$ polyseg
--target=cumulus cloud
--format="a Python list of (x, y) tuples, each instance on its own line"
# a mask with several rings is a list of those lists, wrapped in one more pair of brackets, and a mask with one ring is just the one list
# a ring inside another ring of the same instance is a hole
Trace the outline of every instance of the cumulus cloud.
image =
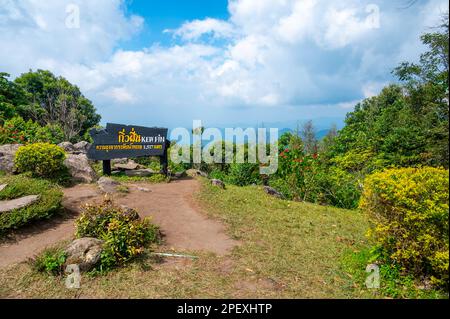
[(181, 27), (175, 30), (166, 29), (164, 32), (168, 33), (172, 33), (176, 36), (180, 37), (184, 40), (188, 41), (197, 40), (204, 35), (211, 35), (215, 38), (232, 38), (235, 32), (233, 25), (225, 21), (209, 18), (202, 20), (196, 20), (184, 23)]
[[(139, 31), (143, 22), (143, 17), (126, 15), (123, 1), (73, 1), (80, 7), (80, 29), (64, 28), (66, 1), (18, 1), (0, 0), (0, 41), (5, 44), (0, 53), (0, 69), (16, 74), (30, 68), (47, 68), (78, 84), (95, 103), (102, 113), (105, 120), (132, 122), (146, 124), (147, 119), (160, 123), (177, 125), (194, 118), (219, 122), (247, 121), (280, 120), (309, 117), (314, 112), (320, 116), (342, 115), (361, 99), (378, 93), (382, 86), (392, 80), (388, 72), (401, 61), (416, 58), (422, 49), (418, 37), (439, 19), (438, 13), (449, 9), (445, 0), (420, 2), (408, 10), (399, 9), (399, 3), (383, 0), (360, 1), (352, 0), (333, 2), (321, 0), (230, 0), (228, 7), (230, 17), (226, 20), (208, 18), (186, 22), (177, 29), (165, 31), (173, 40), (171, 46), (155, 44), (139, 50), (124, 50), (117, 47), (121, 40), (131, 37)], [(128, 111), (124, 119), (123, 108)]]

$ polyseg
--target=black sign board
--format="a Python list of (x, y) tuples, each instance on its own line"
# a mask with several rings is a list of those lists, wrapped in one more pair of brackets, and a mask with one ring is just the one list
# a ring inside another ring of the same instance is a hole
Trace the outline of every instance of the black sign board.
[(87, 155), (91, 160), (104, 160), (104, 174), (110, 174), (110, 160), (117, 158), (132, 158), (150, 156), (159, 156), (163, 165), (163, 170), (167, 172), (167, 149), (170, 142), (166, 139), (168, 128), (146, 127), (131, 125), (125, 125), (108, 123), (105, 129), (93, 129), (89, 132), (94, 141), (88, 151)]

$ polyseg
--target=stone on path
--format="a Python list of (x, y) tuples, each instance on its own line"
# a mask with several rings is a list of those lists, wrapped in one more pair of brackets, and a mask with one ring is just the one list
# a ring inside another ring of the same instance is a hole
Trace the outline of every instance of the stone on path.
[(103, 241), (99, 239), (86, 237), (84, 238), (76, 239), (65, 249), (66, 255), (67, 253), (66, 265), (74, 264), (78, 265), (81, 271), (87, 271), (91, 269), (99, 262), (103, 248)]
[(97, 182), (98, 185), (101, 190), (106, 193), (113, 193), (117, 192), (117, 186), (121, 185), (120, 184), (120, 183), (108, 177), (102, 176)]
[(25, 196), (23, 197), (10, 200), (6, 200), (0, 201), (0, 213), (8, 212), (12, 211), (16, 209), (20, 209), (28, 206), (34, 203), (38, 200), (40, 196), (38, 195), (28, 195), (30, 196)]

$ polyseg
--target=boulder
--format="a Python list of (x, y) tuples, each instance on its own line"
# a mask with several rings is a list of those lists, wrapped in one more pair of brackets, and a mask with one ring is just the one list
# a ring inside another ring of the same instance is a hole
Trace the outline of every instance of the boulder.
[(91, 144), (86, 141), (81, 141), (73, 145), (73, 152), (76, 153), (80, 154), (81, 153), (86, 154)]
[(138, 186), (137, 189), (138, 190), (142, 192), (151, 192), (151, 190), (147, 188), (141, 187)]
[(121, 185), (120, 184), (120, 183), (108, 177), (102, 176), (97, 182), (98, 185), (101, 190), (106, 193), (113, 193), (117, 192), (117, 186)]
[(99, 261), (101, 256), (102, 251), (103, 241), (99, 239), (86, 237), (84, 238), (76, 239), (65, 249), (66, 255), (67, 253), (66, 265), (74, 264), (78, 265), (81, 271), (88, 271), (92, 269)]
[(140, 165), (131, 160), (129, 160), (126, 164), (118, 163), (114, 164), (114, 169), (117, 169), (123, 171), (130, 170), (134, 170), (138, 169)]
[(74, 146), (71, 142), (65, 141), (67, 142), (62, 142), (57, 145), (62, 148), (63, 148), (66, 153), (72, 153), (74, 150)]
[(181, 178), (185, 176), (186, 175), (186, 171), (179, 171), (181, 172), (176, 172), (172, 175), (176, 178)]
[(125, 164), (129, 161), (128, 160), (127, 158), (120, 158), (116, 159), (112, 159), (111, 161), (111, 164)]
[(156, 174), (158, 173), (150, 169), (136, 169), (134, 170), (126, 170), (125, 173), (127, 176), (132, 177), (136, 176), (137, 177), (143, 177), (150, 176), (154, 174)]
[(283, 195), (279, 192), (273, 188), (269, 186), (264, 186), (263, 188), (265, 192), (269, 195), (274, 196), (274, 197), (282, 199), (283, 197)]
[(15, 171), (14, 159), (17, 151), (21, 144), (7, 144), (3, 145), (0, 145), (0, 171), (3, 171), (9, 173), (14, 173)]
[(201, 176), (203, 177), (207, 177), (207, 174), (197, 169), (188, 169), (186, 172), (187, 175), (191, 177)]
[(219, 187), (223, 189), (225, 189), (225, 185), (223, 181), (216, 179), (212, 179), (211, 182), (212, 185)]
[(38, 195), (28, 195), (30, 196), (25, 196), (20, 198), (9, 200), (0, 201), (0, 213), (3, 213), (12, 211), (16, 209), (20, 209), (28, 206), (34, 203), (39, 200), (40, 196)]
[(96, 180), (97, 176), (95, 172), (90, 165), (86, 154), (67, 154), (66, 158), (64, 162), (65, 165), (68, 169), (71, 175), (74, 182), (90, 183)]
[(7, 187), (7, 184), (1, 184), (0, 187), (0, 192)]

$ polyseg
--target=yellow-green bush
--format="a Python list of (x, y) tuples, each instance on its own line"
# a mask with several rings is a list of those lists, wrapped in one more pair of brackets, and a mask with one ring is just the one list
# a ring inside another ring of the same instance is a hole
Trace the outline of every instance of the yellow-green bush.
[(15, 158), (15, 165), (20, 172), (32, 172), (33, 176), (46, 177), (54, 177), (64, 171), (65, 165), (64, 167), (65, 154), (64, 150), (60, 147), (56, 145), (47, 143), (36, 143), (20, 147), (17, 152)]
[(364, 191), (360, 203), (360, 207), (368, 212), (374, 225), (369, 231), (369, 237), (373, 239), (383, 256), (392, 263), (399, 266), (405, 272), (413, 273), (418, 276), (429, 277), (434, 284), (448, 286), (449, 252), (449, 171), (439, 168), (423, 167), (421, 168), (409, 168), (389, 169), (382, 172), (375, 173), (367, 177), (364, 184)]

